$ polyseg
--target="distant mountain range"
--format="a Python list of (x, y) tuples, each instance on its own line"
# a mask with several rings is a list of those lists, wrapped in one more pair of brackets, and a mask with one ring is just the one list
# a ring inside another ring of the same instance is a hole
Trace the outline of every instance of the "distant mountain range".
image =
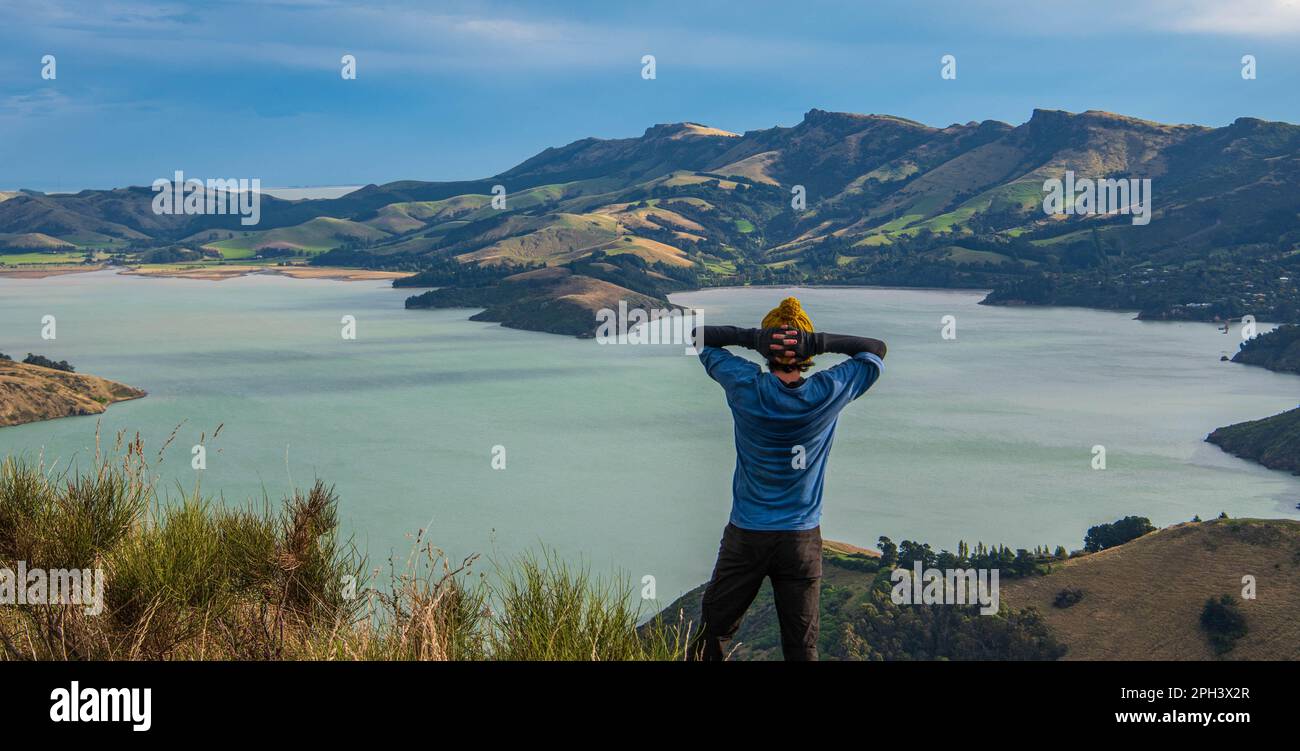
[[(587, 139), (548, 149), (494, 178), (457, 182), (403, 181), (365, 187), (335, 199), (287, 201), (263, 195), (259, 225), (247, 229), (233, 216), (156, 215), (147, 186), (53, 196), (26, 192), (0, 194), (0, 245), (74, 247), (126, 254), (145, 248), (178, 245), (230, 260), (291, 255), (319, 263), (416, 270), (453, 262), (466, 267), (561, 265), (591, 257), (633, 255), (691, 285), (822, 282), (992, 288), (991, 303), (1070, 304), (1136, 309), (1145, 317), (1211, 320), (1252, 314), (1261, 320), (1300, 321), (1300, 126), (1243, 117), (1223, 128), (1161, 124), (1104, 112), (1037, 111), (1019, 127), (991, 120), (937, 128), (894, 116), (835, 113), (814, 109), (798, 124), (736, 134), (693, 123), (654, 125), (638, 138)], [(1044, 182), (1071, 172), (1079, 178), (1152, 179), (1152, 221), (1143, 227), (1126, 215), (1050, 216), (1043, 212)], [(494, 186), (504, 186), (505, 208), (492, 206)]]

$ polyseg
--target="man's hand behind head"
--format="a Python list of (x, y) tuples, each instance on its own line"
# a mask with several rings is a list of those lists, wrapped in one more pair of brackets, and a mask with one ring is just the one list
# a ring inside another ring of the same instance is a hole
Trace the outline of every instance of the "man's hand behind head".
[(759, 331), (759, 345), (756, 349), (768, 359), (781, 364), (795, 364), (814, 355), (813, 339), (811, 334), (789, 327), (783, 326), (763, 329)]

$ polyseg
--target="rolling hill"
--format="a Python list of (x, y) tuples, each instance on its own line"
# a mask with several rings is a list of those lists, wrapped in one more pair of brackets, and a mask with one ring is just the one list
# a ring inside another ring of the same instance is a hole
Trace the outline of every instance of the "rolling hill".
[[(1000, 613), (983, 617), (961, 606), (892, 604), (888, 566), (881, 566), (880, 554), (829, 540), (824, 542), (820, 646), (822, 660), (1008, 659), (1125, 660), (1300, 660), (1300, 623), (1293, 615), (1300, 610), (1300, 522), (1293, 520), (1221, 519), (1172, 525), (1109, 549), (1051, 562), (1026, 576), (1000, 576)], [(770, 585), (766, 582), (737, 634), (734, 659), (780, 659), (779, 631)], [(1228, 594), (1237, 598), (1248, 629), (1231, 650), (1217, 657), (1199, 621), (1206, 600)], [(683, 618), (698, 629), (703, 584), (678, 598), (659, 614), (670, 624)], [(1241, 599), (1243, 574), (1255, 576), (1257, 599)], [(1071, 602), (1058, 600), (1066, 589), (1074, 595)]]
[(0, 234), (0, 253), (10, 252), (21, 253), (34, 251), (45, 252), (54, 252), (75, 250), (76, 246), (72, 243), (49, 236), (42, 233), (23, 233), (21, 234)]
[[(1017, 580), (1004, 584), (1002, 598), (1011, 607), (1036, 607), (1051, 630), (1068, 648), (1066, 660), (1204, 660), (1216, 657), (1199, 625), (1200, 613), (1208, 598), (1229, 594), (1239, 599), (1249, 631), (1222, 660), (1300, 660), (1300, 621), (1293, 616), (1300, 611), (1300, 522), (1289, 520), (1219, 519), (1213, 521), (1186, 523), (1156, 531), (1125, 544), (1068, 561), (1050, 575)], [(1081, 591), (1082, 599), (1067, 609), (1053, 606), (1057, 594), (1068, 587)], [(1241, 599), (1244, 574), (1256, 577), (1257, 599)]]
[(186, 239), (188, 243), (197, 244), (200, 248), (219, 251), (223, 257), (232, 259), (245, 258), (269, 249), (293, 251), (308, 254), (319, 253), (352, 243), (372, 243), (391, 237), (390, 233), (376, 227), (343, 219), (320, 217), (295, 226), (261, 231), (242, 232), (209, 230)]
[[(235, 256), (269, 248), (328, 254), (316, 261), (415, 271), (449, 258), (463, 264), (563, 264), (596, 253), (632, 252), (648, 261), (696, 269), (699, 284), (860, 283), (993, 289), (989, 304), (1064, 304), (1139, 310), (1143, 317), (1215, 320), (1251, 313), (1265, 320), (1300, 321), (1300, 126), (1243, 117), (1224, 127), (1163, 124), (1101, 111), (1077, 113), (1038, 109), (1020, 126), (990, 120), (937, 127), (890, 115), (839, 113), (813, 109), (797, 125), (733, 133), (691, 122), (655, 125), (636, 138), (580, 140), (549, 149), (490, 179), (442, 183), (407, 180), (365, 187), (335, 199), (286, 201), (263, 195), (259, 227), (248, 234), (233, 216), (153, 215), (149, 188), (125, 188), (57, 196), (21, 192), (0, 203), (0, 233), (40, 233), (79, 246), (130, 253), (121, 246), (204, 244)], [(1044, 182), (1071, 172), (1082, 178), (1152, 179), (1151, 222), (1135, 226), (1128, 215), (1046, 215), (1042, 209)], [(504, 207), (491, 200), (503, 190)]]

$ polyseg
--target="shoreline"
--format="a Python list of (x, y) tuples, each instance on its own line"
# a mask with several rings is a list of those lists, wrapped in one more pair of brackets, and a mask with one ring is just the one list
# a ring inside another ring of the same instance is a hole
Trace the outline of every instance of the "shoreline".
[[(417, 273), (330, 266), (265, 266), (249, 264), (230, 264), (171, 268), (130, 266), (120, 267), (119, 274), (128, 276), (216, 281), (267, 273), (298, 279), (319, 279), (339, 281), (381, 281), (413, 277)], [(986, 288), (835, 284), (746, 284), (711, 286), (676, 291), (665, 297), (670, 303), (673, 296), (720, 290), (749, 289), (852, 289), (930, 292), (956, 294), (966, 293), (987, 295), (993, 290)], [(987, 303), (982, 300), (979, 304), (993, 307), (1030, 308), (1096, 311), (1131, 315), (1133, 320), (1149, 323), (1195, 323), (1220, 327), (1224, 322), (1189, 318), (1169, 318), (1145, 319), (1140, 317), (1141, 310), (1071, 305)], [(48, 269), (28, 267), (0, 268), (0, 278), (38, 279), (67, 274), (96, 272), (118, 267), (100, 265), (91, 267), (81, 266), (59, 266)], [(1260, 321), (1259, 325), (1273, 327), (1286, 325), (1280, 322)], [(411, 287), (426, 290), (440, 287)]]
[[(856, 289), (890, 291), (916, 291), (921, 292), (990, 294), (991, 289), (956, 287), (921, 287), (890, 285), (804, 284), (777, 284), (765, 285), (753, 284), (703, 287), (673, 292), (668, 295), (669, 301), (673, 296), (721, 290), (750, 289), (787, 290), (808, 289)], [(1192, 323), (1222, 327), (1223, 322), (1188, 318), (1140, 318), (1140, 310), (1129, 308), (1123, 309), (1077, 305), (1035, 304), (1020, 303), (1012, 304), (979, 302), (991, 308), (1078, 310), (1132, 315), (1131, 320), (1143, 323), (1167, 324)], [(1257, 326), (1274, 327), (1288, 325), (1280, 322), (1258, 321)]]
[(27, 267), (0, 268), (0, 278), (25, 279), (42, 279), (54, 276), (114, 270), (118, 275), (151, 278), (169, 278), (217, 281), (261, 274), (273, 274), (296, 279), (320, 279), (340, 281), (374, 281), (400, 279), (413, 275), (412, 272), (402, 272), (322, 266), (267, 266), (247, 264), (243, 265), (222, 265), (182, 267), (99, 266), (53, 266), (49, 268)]
[(165, 267), (129, 267), (118, 272), (122, 275), (150, 278), (192, 279), (206, 281), (218, 281), (262, 274), (269, 274), (298, 279), (322, 279), (340, 281), (369, 281), (398, 279), (410, 276), (411, 272), (399, 272), (320, 266), (271, 266), (249, 265), (221, 265), (223, 266)]
[(69, 266), (52, 264), (48, 268), (36, 266), (0, 267), (0, 278), (29, 279), (40, 279), (55, 276), (80, 273), (86, 273), (105, 270), (106, 266), (101, 265), (95, 266)]

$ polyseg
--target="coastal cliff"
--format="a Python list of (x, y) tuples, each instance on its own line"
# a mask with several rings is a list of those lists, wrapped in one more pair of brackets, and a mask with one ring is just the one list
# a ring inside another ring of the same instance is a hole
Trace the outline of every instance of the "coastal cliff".
[(1247, 341), (1242, 344), (1238, 353), (1232, 358), (1232, 362), (1260, 366), (1274, 371), (1300, 374), (1300, 325), (1285, 325)]
[(1300, 407), (1262, 419), (1235, 424), (1217, 429), (1210, 433), (1205, 440), (1236, 456), (1257, 462), (1271, 469), (1287, 471), (1300, 475)]

